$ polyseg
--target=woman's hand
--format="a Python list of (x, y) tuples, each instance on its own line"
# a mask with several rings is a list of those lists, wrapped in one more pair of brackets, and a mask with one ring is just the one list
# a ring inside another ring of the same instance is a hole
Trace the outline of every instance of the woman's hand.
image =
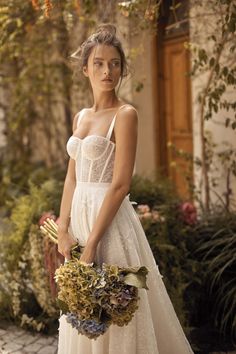
[(87, 244), (84, 249), (80, 258), (80, 261), (87, 263), (87, 264), (92, 263), (94, 262), (96, 253), (96, 247), (94, 245), (88, 244)]
[(58, 231), (58, 252), (64, 256), (67, 260), (71, 259), (71, 247), (78, 243), (77, 242), (69, 233), (68, 231), (63, 231), (65, 232), (60, 231), (59, 233)]

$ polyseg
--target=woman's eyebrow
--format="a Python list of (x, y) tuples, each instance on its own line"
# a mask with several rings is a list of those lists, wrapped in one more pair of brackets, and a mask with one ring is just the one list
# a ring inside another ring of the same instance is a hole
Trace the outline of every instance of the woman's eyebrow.
[[(100, 60), (104, 60), (104, 59), (99, 57), (95, 57), (94, 60), (99, 59)], [(113, 58), (110, 60), (120, 60), (120, 58)]]

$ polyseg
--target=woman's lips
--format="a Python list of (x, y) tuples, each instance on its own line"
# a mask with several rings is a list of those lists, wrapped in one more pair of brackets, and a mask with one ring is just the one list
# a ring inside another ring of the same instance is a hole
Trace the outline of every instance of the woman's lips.
[(101, 81), (105, 82), (112, 82), (114, 80), (110, 79), (105, 79)]

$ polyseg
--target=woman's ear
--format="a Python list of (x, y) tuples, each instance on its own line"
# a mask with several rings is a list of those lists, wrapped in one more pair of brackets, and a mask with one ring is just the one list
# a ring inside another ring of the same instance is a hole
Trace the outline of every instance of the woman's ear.
[(83, 74), (87, 77), (88, 77), (87, 66), (84, 66), (83, 69)]

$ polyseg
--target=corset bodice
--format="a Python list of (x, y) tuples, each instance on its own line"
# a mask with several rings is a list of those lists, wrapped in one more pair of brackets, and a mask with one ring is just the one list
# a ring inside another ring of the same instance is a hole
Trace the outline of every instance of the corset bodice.
[[(89, 135), (84, 138), (80, 138), (74, 135), (71, 136), (68, 140), (66, 146), (69, 156), (75, 160), (76, 171), (76, 182), (111, 182), (112, 180), (115, 154), (115, 143), (110, 140), (114, 126), (117, 113), (116, 113), (112, 120), (108, 131), (106, 136), (98, 135)], [(79, 116), (77, 126), (78, 127), (84, 112), (82, 109)]]
[(105, 137), (96, 135), (90, 135), (82, 139), (79, 138), (72, 135), (69, 139), (67, 143), (67, 151), (70, 157), (74, 159), (76, 164), (76, 178), (77, 182), (111, 182), (112, 180), (115, 148), (115, 143)]

